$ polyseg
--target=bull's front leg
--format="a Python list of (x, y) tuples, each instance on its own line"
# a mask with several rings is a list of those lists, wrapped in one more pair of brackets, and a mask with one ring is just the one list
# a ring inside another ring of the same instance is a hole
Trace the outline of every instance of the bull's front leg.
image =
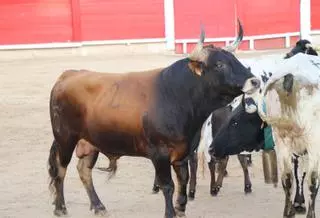
[(159, 185), (163, 193), (165, 200), (165, 218), (174, 218), (176, 214), (174, 209), (172, 200), (174, 191), (174, 185), (171, 174), (171, 166), (169, 156), (165, 154), (162, 154), (159, 152), (160, 153), (151, 158), (155, 168), (156, 174), (157, 180), (158, 178)]
[(175, 208), (178, 216), (184, 216), (187, 202), (187, 186), (189, 178), (188, 163), (187, 161), (181, 161), (183, 162), (175, 163), (174, 162), (173, 167), (177, 176), (178, 190), (178, 194)]

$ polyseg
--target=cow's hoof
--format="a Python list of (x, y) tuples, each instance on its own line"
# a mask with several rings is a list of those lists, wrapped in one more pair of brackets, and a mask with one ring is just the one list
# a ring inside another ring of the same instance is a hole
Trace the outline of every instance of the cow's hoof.
[(104, 216), (107, 212), (105, 206), (101, 203), (100, 203), (96, 205), (91, 205), (90, 210), (94, 210), (94, 214), (100, 216)]
[(54, 211), (54, 215), (57, 216), (61, 217), (59, 216), (63, 216), (67, 215), (67, 209), (64, 207), (60, 209), (55, 209)]
[(152, 190), (153, 195), (154, 194), (156, 194), (160, 191), (160, 187), (158, 186), (154, 186)]
[(305, 204), (301, 203), (303, 204), (295, 203), (294, 202), (294, 207), (297, 214), (305, 214), (306, 212), (306, 208)]
[(244, 190), (245, 194), (251, 193), (252, 192), (252, 188), (251, 184), (247, 184), (247, 186), (246, 184)]
[(291, 206), (290, 210), (285, 210), (283, 216), (285, 218), (294, 218), (295, 216), (295, 210), (292, 204), (292, 208)]
[(211, 193), (212, 196), (217, 196), (219, 192), (220, 188), (220, 186), (218, 186), (213, 188), (212, 188), (210, 193)]
[(315, 218), (316, 216), (315, 215), (315, 211), (313, 210), (314, 211), (309, 210), (307, 215), (306, 218)]
[(189, 200), (194, 200), (195, 196), (195, 190), (190, 190), (188, 194), (188, 196)]
[(176, 208), (175, 207), (176, 217), (186, 217), (185, 212), (186, 211), (182, 211)]
[(225, 169), (224, 176), (225, 177), (229, 176), (228, 175), (227, 169), (226, 171)]
[(112, 172), (113, 168), (111, 167), (105, 168), (107, 167), (97, 167), (95, 168), (101, 171), (108, 172)]

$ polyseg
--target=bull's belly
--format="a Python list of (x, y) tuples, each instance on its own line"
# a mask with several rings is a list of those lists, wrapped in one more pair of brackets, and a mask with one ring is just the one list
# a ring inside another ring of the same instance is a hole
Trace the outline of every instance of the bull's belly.
[(138, 136), (130, 135), (126, 133), (112, 132), (108, 132), (106, 133), (93, 133), (90, 135), (90, 139), (88, 141), (102, 153), (106, 155), (110, 154), (118, 156), (147, 156), (147, 148), (148, 148), (142, 137)]

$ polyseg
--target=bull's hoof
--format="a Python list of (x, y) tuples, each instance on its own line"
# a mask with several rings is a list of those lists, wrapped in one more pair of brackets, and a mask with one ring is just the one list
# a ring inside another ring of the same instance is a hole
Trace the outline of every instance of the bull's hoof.
[(189, 200), (194, 200), (195, 196), (195, 190), (190, 190), (188, 194), (188, 196)]
[(54, 211), (54, 215), (57, 216), (61, 217), (59, 216), (63, 216), (67, 215), (67, 209), (64, 207), (60, 209), (55, 209)]
[(153, 195), (154, 194), (156, 194), (160, 191), (160, 187), (158, 186), (154, 186), (152, 190)]
[(300, 204), (296, 202), (295, 201), (294, 206), (295, 210), (297, 214), (305, 214), (306, 212), (306, 207), (304, 203)]
[(247, 184), (247, 186), (246, 184), (244, 190), (245, 194), (251, 193), (252, 192), (252, 188), (251, 184)]
[(213, 187), (210, 192), (212, 196), (217, 196), (219, 192), (220, 188), (220, 186), (215, 186), (217, 187)]
[(96, 205), (91, 205), (90, 210), (94, 210), (94, 214), (100, 216), (104, 216), (107, 212), (105, 206), (101, 203), (100, 203)]

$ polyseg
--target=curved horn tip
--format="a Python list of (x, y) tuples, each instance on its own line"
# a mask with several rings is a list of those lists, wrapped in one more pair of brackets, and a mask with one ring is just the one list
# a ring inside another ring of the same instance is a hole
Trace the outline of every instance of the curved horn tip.
[(204, 43), (205, 37), (205, 33), (204, 26), (201, 22), (200, 26), (200, 30), (201, 28), (200, 33), (200, 40), (199, 41), (201, 44)]
[(237, 18), (238, 24), (238, 29), (239, 27), (238, 34), (239, 40), (242, 40), (243, 38), (244, 33), (243, 28), (243, 27), (239, 18)]

